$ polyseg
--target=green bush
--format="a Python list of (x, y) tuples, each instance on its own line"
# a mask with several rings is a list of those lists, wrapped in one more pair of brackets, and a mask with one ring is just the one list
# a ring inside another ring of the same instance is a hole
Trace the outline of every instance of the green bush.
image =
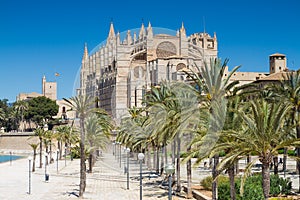
[(219, 157), (224, 157), (226, 155), (225, 151), (221, 151), (220, 153), (219, 151)]
[(284, 149), (279, 149), (278, 152), (278, 154), (284, 154)]
[(213, 180), (212, 176), (208, 176), (206, 177), (200, 181), (200, 185), (206, 190), (212, 190), (212, 184)]
[(289, 149), (287, 152), (288, 155), (291, 156), (296, 156), (296, 151)]
[[(243, 196), (239, 196), (240, 190), (241, 179), (239, 178), (238, 177), (235, 181), (236, 199), (239, 200), (262, 200), (264, 199), (262, 186), (262, 178), (261, 174), (256, 174), (258, 175), (254, 175), (247, 178), (244, 187), (244, 191)], [(277, 196), (281, 194), (282, 194), (286, 195), (290, 193), (292, 187), (292, 183), (289, 179), (279, 178), (281, 177), (275, 175), (271, 175), (270, 180), (270, 196)], [(223, 200), (230, 200), (230, 186), (229, 179), (226, 177), (222, 178), (220, 178), (218, 184), (218, 199)], [(209, 181), (213, 179), (212, 178), (208, 178), (206, 182), (207, 185)]]

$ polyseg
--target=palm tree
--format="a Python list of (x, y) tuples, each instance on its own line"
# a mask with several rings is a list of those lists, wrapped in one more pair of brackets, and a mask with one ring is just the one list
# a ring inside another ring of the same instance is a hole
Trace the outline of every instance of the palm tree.
[(75, 128), (71, 126), (59, 126), (56, 128), (56, 132), (55, 136), (57, 140), (57, 145), (59, 150), (60, 158), (61, 160), (62, 158), (63, 143), (62, 145), (63, 141), (64, 143), (65, 148), (69, 147), (70, 149), (72, 144), (76, 144), (77, 143), (79, 138), (78, 139), (78, 134)]
[(0, 120), (4, 120), (5, 118), (5, 110), (4, 112), (3, 108), (0, 107)]
[[(224, 74), (228, 60), (226, 59), (222, 65), (221, 59), (210, 59), (210, 64), (204, 61), (204, 66), (200, 68), (197, 65), (198, 72), (191, 71), (185, 73), (192, 79), (199, 89), (198, 91), (202, 101), (199, 103), (203, 105), (201, 106), (206, 106), (209, 113), (208, 122), (207, 136), (200, 138), (205, 140), (210, 145), (205, 145), (200, 147), (199, 151), (203, 154), (203, 153), (208, 155), (210, 150), (218, 140), (220, 131), (223, 129), (225, 117), (227, 100), (224, 96), (228, 96), (232, 92), (233, 88), (238, 82), (236, 81), (230, 82), (230, 79), (233, 74), (240, 66), (235, 67), (225, 78)], [(212, 195), (212, 199), (217, 199), (217, 180), (216, 178), (218, 174), (216, 166), (218, 165), (219, 159), (218, 154), (215, 154), (214, 159), (214, 163), (212, 172), (213, 176)]]
[(22, 101), (17, 101), (14, 105), (14, 109), (19, 113), (21, 117), (21, 121), (22, 125), (21, 128), (21, 132), (25, 131), (24, 130), (25, 123), (24, 120), (24, 116), (26, 111), (28, 110), (29, 106), (27, 101), (21, 100)]
[(86, 184), (86, 178), (85, 151), (85, 121), (87, 116), (92, 110), (93, 101), (92, 97), (79, 95), (80, 96), (72, 97), (69, 99), (64, 99), (69, 105), (77, 114), (80, 120), (80, 178), (79, 193), (79, 197), (83, 197), (83, 194), (85, 190)]
[(36, 137), (37, 136), (39, 139), (39, 144), (40, 154), (39, 152), (40, 156), (40, 167), (41, 169), (43, 165), (42, 160), (43, 143), (43, 140), (45, 136), (45, 132), (47, 132), (42, 128), (37, 128), (34, 132)]
[[(271, 88), (275, 93), (275, 98), (282, 99), (290, 104), (291, 104), (292, 108), (289, 117), (290, 119), (288, 123), (291, 125), (295, 125), (296, 132), (297, 136), (297, 138), (300, 138), (300, 70), (296, 71), (294, 71), (285, 73), (282, 78), (282, 80), (278, 83), (273, 84)], [(297, 163), (297, 171), (299, 175), (300, 173), (300, 161), (298, 158)], [(297, 156), (300, 157), (300, 148), (297, 148)], [(284, 162), (284, 169), (285, 171), (286, 163), (285, 165), (286, 157), (285, 155)], [(299, 189), (298, 189), (300, 192), (300, 185), (299, 183)], [(299, 182), (300, 184), (300, 180), (299, 178)]]
[[(90, 114), (87, 119), (86, 122), (86, 143), (88, 148), (89, 158), (89, 172), (92, 173), (92, 167), (94, 163), (95, 157), (95, 149), (104, 149), (107, 144), (108, 144), (109, 140), (109, 133), (111, 129), (111, 126), (109, 126), (110, 122), (109, 118), (106, 116), (108, 116), (105, 111), (101, 111), (102, 114), (100, 116), (100, 112), (98, 112), (98, 116), (95, 114)], [(101, 116), (104, 114), (105, 114), (105, 116)]]
[(33, 159), (32, 172), (35, 172), (35, 165), (36, 155), (36, 151), (38, 147), (39, 144), (31, 143), (32, 144), (28, 144), (32, 147), (33, 151)]
[(300, 140), (295, 138), (295, 134), (285, 127), (285, 118), (291, 108), (289, 104), (282, 102), (280, 104), (273, 102), (269, 102), (269, 103), (262, 99), (257, 99), (249, 103), (249, 108), (250, 113), (242, 112), (240, 113), (245, 127), (243, 132), (238, 132), (226, 133), (234, 139), (223, 144), (223, 148), (231, 148), (231, 150), (220, 163), (220, 168), (226, 164), (231, 163), (240, 156), (245, 156), (254, 153), (258, 155), (258, 158), (253, 160), (247, 165), (242, 183), (243, 186), (245, 178), (251, 171), (252, 166), (258, 159), (262, 164), (263, 191), (265, 199), (269, 199), (270, 183), (270, 171), (269, 166), (272, 161), (273, 157), (277, 155), (277, 150), (285, 147), (299, 145)]

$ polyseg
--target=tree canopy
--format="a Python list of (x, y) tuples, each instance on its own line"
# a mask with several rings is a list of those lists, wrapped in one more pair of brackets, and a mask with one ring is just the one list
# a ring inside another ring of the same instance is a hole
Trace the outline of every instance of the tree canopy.
[(55, 101), (43, 96), (39, 96), (41, 97), (32, 98), (32, 99), (28, 101), (28, 110), (26, 113), (25, 118), (28, 119), (29, 119), (39, 125), (43, 125), (43, 121), (45, 120), (47, 121), (52, 119), (52, 117), (57, 115), (59, 107), (56, 103)]

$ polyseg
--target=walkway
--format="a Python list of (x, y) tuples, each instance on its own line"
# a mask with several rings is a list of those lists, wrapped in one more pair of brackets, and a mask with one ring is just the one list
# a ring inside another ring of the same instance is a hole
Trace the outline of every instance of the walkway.
[[(29, 162), (27, 158), (13, 161), (11, 166), (9, 162), (0, 164), (0, 200), (6, 200), (25, 199), (36, 200), (45, 199), (43, 200), (63, 199), (78, 199), (79, 179), (79, 159), (74, 159), (73, 161), (67, 160), (65, 165), (65, 160), (60, 160), (51, 164), (47, 168), (47, 172), (49, 175), (49, 181), (45, 182), (45, 169), (44, 168), (36, 168), (36, 172), (32, 173), (31, 178), (31, 194), (28, 194), (29, 188)], [(130, 181), (129, 190), (127, 190), (127, 177), (124, 173), (124, 161), (122, 161), (120, 168), (119, 157), (111, 155), (113, 153), (103, 153), (99, 160), (95, 164), (92, 174), (87, 173), (87, 186), (84, 195), (84, 199), (111, 200), (117, 199), (120, 200), (134, 200), (140, 198), (139, 175), (139, 163), (133, 159), (130, 160)], [(168, 195), (167, 190), (162, 188), (159, 184), (162, 178), (152, 178), (149, 180), (149, 174), (146, 170), (145, 166), (143, 166), (143, 187), (142, 191), (144, 200), (152, 200), (157, 199), (166, 200)], [(38, 167), (39, 165), (38, 160), (39, 160), (37, 156), (36, 165)], [(184, 199), (174, 196), (173, 199)]]

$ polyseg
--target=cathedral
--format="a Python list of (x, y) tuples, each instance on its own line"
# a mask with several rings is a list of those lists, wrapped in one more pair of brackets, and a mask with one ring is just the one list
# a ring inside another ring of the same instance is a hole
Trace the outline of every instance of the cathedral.
[(113, 23), (111, 23), (106, 41), (100, 44), (93, 50), (89, 53), (87, 45), (85, 45), (82, 61), (80, 76), (80, 87), (78, 91), (80, 95), (88, 95), (99, 99), (100, 104), (99, 107), (104, 108), (118, 124), (122, 116), (127, 113), (128, 108), (141, 106), (143, 96), (147, 90), (164, 80), (171, 81), (184, 81), (186, 78), (182, 69), (194, 69), (195, 66), (202, 67), (204, 61), (209, 62), (211, 58), (217, 58), (218, 48), (216, 33), (212, 36), (205, 32), (187, 35), (183, 23), (178, 31), (172, 31), (168, 29), (152, 27), (150, 22), (146, 28), (143, 23), (139, 29), (129, 30), (120, 34), (115, 32)]

